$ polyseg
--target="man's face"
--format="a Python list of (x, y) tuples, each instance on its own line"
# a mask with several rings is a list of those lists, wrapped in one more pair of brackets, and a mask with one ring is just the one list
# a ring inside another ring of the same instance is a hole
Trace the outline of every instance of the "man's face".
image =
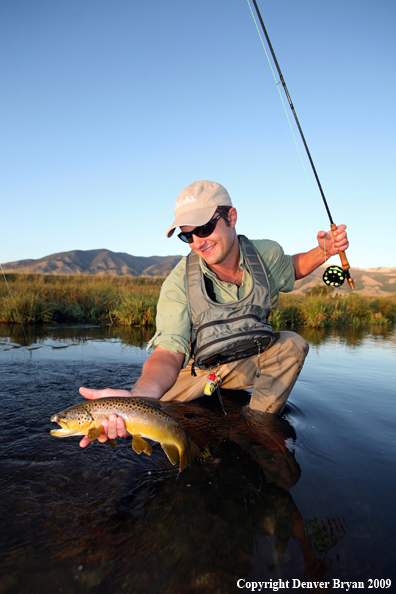
[[(191, 249), (199, 256), (201, 256), (209, 266), (219, 264), (226, 265), (234, 259), (236, 248), (239, 250), (235, 228), (236, 218), (236, 210), (232, 207), (227, 215), (230, 221), (229, 227), (223, 217), (219, 219), (213, 233), (207, 237), (201, 238), (193, 234), (193, 242), (189, 244)], [(190, 232), (194, 230), (194, 227), (188, 226), (182, 226), (181, 229), (184, 232)]]

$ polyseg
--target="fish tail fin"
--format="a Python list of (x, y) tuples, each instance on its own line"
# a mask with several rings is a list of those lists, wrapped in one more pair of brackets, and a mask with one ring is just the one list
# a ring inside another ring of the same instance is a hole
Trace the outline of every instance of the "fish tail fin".
[(189, 441), (187, 448), (180, 455), (180, 460), (179, 473), (186, 467), (193, 462), (193, 461), (200, 452), (199, 448), (196, 444), (191, 441)]

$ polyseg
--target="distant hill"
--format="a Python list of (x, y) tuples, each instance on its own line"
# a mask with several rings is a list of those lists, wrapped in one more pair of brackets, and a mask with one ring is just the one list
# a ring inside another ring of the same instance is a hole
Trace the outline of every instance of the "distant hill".
[[(163, 256), (139, 257), (130, 255), (126, 253), (117, 253), (104, 249), (95, 250), (76, 250), (54, 254), (36, 260), (30, 259), (7, 263), (2, 265), (5, 272), (63, 275), (100, 275), (133, 276), (166, 277), (176, 264), (181, 260), (182, 256)], [(352, 268), (351, 274), (355, 281), (356, 292), (367, 295), (373, 295), (384, 296), (396, 293), (396, 267), (390, 268), (379, 267), (366, 269)], [(326, 266), (322, 266), (307, 277), (295, 283), (294, 292), (298, 294), (305, 293), (314, 286), (322, 284), (322, 277)], [(344, 285), (336, 290), (342, 293), (351, 291), (346, 281)], [(334, 265), (338, 265), (335, 258), (330, 262)]]
[(66, 275), (102, 275), (166, 277), (172, 269), (180, 260), (183, 256), (166, 256), (138, 257), (123, 253), (117, 253), (104, 249), (94, 250), (76, 250), (54, 254), (38, 259), (29, 259), (3, 264), (3, 269), (8, 272), (35, 274)]
[[(365, 269), (351, 268), (350, 273), (355, 282), (355, 292), (365, 295), (378, 296), (388, 296), (396, 293), (396, 267), (388, 268), (380, 267), (378, 268), (371, 268)], [(322, 277), (327, 265), (323, 265), (310, 275), (301, 280), (295, 282), (294, 293), (305, 293), (314, 286), (323, 283)], [(346, 279), (344, 284), (336, 291), (342, 293), (351, 292)], [(331, 265), (338, 265), (335, 258), (331, 261)]]

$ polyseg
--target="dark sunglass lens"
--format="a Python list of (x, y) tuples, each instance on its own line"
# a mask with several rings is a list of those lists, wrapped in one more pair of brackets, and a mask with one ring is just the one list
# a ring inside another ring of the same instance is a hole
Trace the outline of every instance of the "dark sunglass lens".
[(188, 243), (193, 243), (193, 235), (198, 237), (203, 238), (207, 237), (212, 234), (216, 226), (218, 221), (226, 212), (224, 209), (216, 218), (210, 220), (207, 224), (200, 226), (196, 227), (192, 232), (182, 232), (177, 235), (183, 242)]
[(182, 232), (178, 234), (178, 236), (183, 242), (188, 243), (192, 243), (193, 240), (192, 233), (184, 233)]
[(207, 237), (213, 232), (216, 225), (217, 221), (211, 220), (206, 224), (198, 228), (196, 228), (194, 234), (201, 238), (203, 238)]

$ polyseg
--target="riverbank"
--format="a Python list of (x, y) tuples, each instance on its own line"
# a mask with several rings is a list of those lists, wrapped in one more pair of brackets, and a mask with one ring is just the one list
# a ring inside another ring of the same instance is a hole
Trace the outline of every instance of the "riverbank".
[[(99, 276), (67, 276), (8, 274), (7, 279), (13, 300), (11, 298), (5, 282), (0, 283), (0, 322), (32, 324), (41, 323), (92, 323), (150, 327), (155, 325), (156, 309), (163, 278)], [(275, 330), (291, 327), (304, 326), (319, 328), (342, 325), (356, 327), (372, 325), (386, 325), (396, 322), (396, 296), (382, 297), (366, 297), (352, 292), (346, 295), (338, 295), (324, 286), (317, 286), (305, 295), (289, 294), (281, 294), (278, 309), (272, 312), (272, 323)]]

